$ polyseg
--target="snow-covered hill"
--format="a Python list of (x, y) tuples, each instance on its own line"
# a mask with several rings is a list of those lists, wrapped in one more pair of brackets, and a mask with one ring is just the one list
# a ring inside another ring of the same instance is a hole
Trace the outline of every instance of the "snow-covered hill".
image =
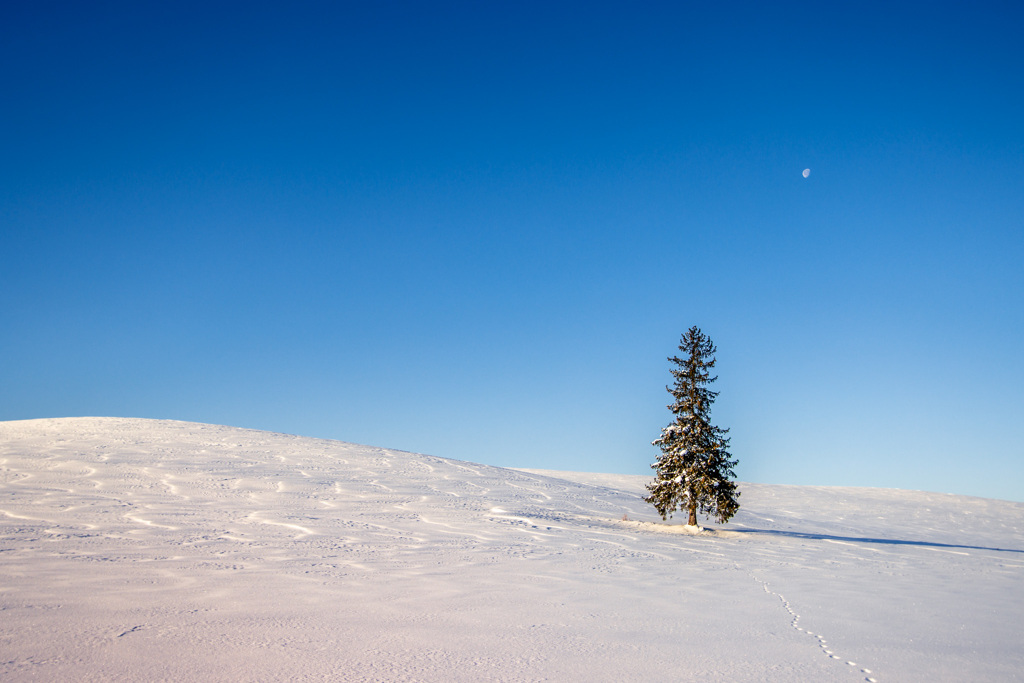
[(132, 419), (74, 418), (0, 423), (0, 680), (162, 680), (613, 681), (640, 680), (756, 681), (1007, 681), (1024, 677), (1024, 504), (909, 491), (742, 485), (741, 512), (731, 523), (694, 536), (664, 525), (639, 497), (646, 477), (527, 472), (338, 442), (200, 424)]

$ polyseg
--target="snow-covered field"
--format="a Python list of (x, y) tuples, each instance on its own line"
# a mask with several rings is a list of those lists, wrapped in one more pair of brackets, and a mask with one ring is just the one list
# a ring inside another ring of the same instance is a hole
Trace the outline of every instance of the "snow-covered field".
[(332, 441), (181, 422), (102, 418), (0, 422), (0, 679), (15, 681), (157, 680), (606, 681), (1004, 681), (1024, 678), (1024, 504), (911, 491), (742, 485), (741, 511), (732, 523), (697, 535), (664, 524), (640, 497), (648, 477), (519, 471)]

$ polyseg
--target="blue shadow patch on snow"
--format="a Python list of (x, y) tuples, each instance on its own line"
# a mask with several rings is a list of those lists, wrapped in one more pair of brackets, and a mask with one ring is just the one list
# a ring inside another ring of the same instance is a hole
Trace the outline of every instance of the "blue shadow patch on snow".
[(863, 543), (893, 545), (927, 547), (945, 549), (956, 549), (1019, 553), (1024, 553), (1024, 550), (1005, 548), (965, 545), (909, 540), (862, 537), (839, 536), (826, 534), (778, 530), (743, 528), (730, 529), (732, 533), (778, 536), (811, 540), (827, 540), (854, 543)]

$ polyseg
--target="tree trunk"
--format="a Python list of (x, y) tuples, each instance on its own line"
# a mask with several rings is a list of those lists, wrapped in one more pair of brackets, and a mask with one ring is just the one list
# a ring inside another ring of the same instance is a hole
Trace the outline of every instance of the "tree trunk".
[(688, 525), (693, 526), (697, 526), (697, 521), (696, 502), (691, 498), (689, 509), (689, 514)]

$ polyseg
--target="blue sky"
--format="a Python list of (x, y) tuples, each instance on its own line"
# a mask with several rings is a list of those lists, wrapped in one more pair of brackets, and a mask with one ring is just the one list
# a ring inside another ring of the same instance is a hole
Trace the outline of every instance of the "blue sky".
[(899, 487), (1024, 500), (1024, 267), (1024, 54), (1020, 3), (504, 3), (181, 3), (158, 7), (136, 3), (6, 4), (0, 12), (0, 226), (0, 420), (87, 415), (133, 416), (201, 421), (353, 441), (499, 465), (646, 474), (657, 453), (650, 443), (668, 421), (669, 362), (683, 331), (697, 324), (718, 344), (719, 395), (712, 421), (730, 429), (740, 479), (770, 483)]

